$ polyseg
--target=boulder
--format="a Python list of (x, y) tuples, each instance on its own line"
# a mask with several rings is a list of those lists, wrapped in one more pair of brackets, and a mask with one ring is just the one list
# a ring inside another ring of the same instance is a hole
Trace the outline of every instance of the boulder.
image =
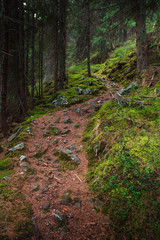
[(137, 82), (134, 82), (130, 84), (127, 88), (123, 89), (120, 90), (119, 93), (121, 95), (129, 94), (132, 90), (138, 88), (138, 86)]
[(24, 143), (21, 143), (17, 145), (12, 148), (9, 149), (10, 152), (13, 152), (17, 150), (21, 150), (24, 149)]

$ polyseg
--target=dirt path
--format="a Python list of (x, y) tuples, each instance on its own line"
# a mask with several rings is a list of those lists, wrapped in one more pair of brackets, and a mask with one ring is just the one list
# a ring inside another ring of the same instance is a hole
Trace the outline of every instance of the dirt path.
[[(87, 165), (88, 163), (82, 145), (82, 136), (90, 115), (93, 113), (98, 106), (111, 99), (110, 89), (113, 93), (117, 89), (110, 83), (108, 91), (84, 103), (72, 106), (64, 110), (58, 111), (56, 113), (41, 117), (31, 123), (31, 132), (34, 136), (25, 142), (25, 146), (27, 150), (25, 154), (31, 168), (34, 169), (35, 174), (30, 175), (25, 182), (21, 191), (27, 201), (32, 204), (33, 213), (33, 221), (36, 229), (35, 236), (31, 239), (43, 239), (47, 240), (54, 239), (58, 240), (62, 239), (83, 240), (97, 239), (101, 240), (106, 239), (112, 239), (112, 234), (109, 227), (109, 218), (96, 210), (100, 208), (100, 204), (98, 201), (94, 201), (92, 196), (85, 181), (85, 175), (87, 171)], [(73, 170), (69, 170), (63, 171), (61, 164), (57, 159), (56, 151), (59, 147), (68, 149), (78, 157), (81, 163)], [(57, 136), (49, 135), (49, 128), (54, 126), (60, 131)]]

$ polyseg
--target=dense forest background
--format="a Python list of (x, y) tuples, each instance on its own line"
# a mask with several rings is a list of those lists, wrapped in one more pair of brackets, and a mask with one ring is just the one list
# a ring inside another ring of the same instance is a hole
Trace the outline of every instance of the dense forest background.
[(22, 120), (29, 109), (33, 109), (36, 102), (36, 98), (42, 99), (44, 84), (54, 82), (54, 92), (56, 92), (67, 84), (67, 78), (68, 70), (71, 66), (85, 61), (88, 73), (88, 77), (92, 75), (91, 64), (100, 63), (105, 61), (113, 50), (128, 40), (134, 37), (136, 38), (137, 54), (137, 71), (138, 73), (147, 68), (148, 61), (147, 56), (148, 49), (154, 42), (157, 37), (160, 20), (158, 8), (159, 6), (159, 1), (142, 0), (128, 1), (95, 1), (67, 1), (57, 0), (53, 1), (39, 0), (26, 1), (16, 0), (11, 1), (10, 0), (1, 1), (0, 9), (1, 15), (1, 49), (0, 47), (1, 54), (0, 58), (1, 68), (1, 126), (4, 133), (7, 133), (7, 123), (16, 120)]

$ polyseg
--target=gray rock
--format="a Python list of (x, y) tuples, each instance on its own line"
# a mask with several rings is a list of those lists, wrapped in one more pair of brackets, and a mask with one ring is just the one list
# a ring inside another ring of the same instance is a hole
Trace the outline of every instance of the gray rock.
[(66, 130), (64, 131), (60, 134), (64, 135), (69, 133), (70, 131), (71, 130)]
[(82, 92), (83, 95), (91, 95), (92, 94), (91, 89), (84, 89)]
[(77, 107), (79, 108), (75, 108), (71, 110), (73, 111), (71, 112), (80, 113), (81, 109), (82, 108)]
[(69, 145), (67, 148), (70, 150), (75, 150), (76, 148), (75, 144), (71, 144), (73, 145)]
[(29, 126), (28, 129), (27, 127), (25, 131), (29, 133), (30, 135), (31, 133), (31, 128)]
[(85, 78), (83, 75), (80, 79), (80, 81), (84, 80)]
[(48, 202), (44, 202), (42, 207), (44, 210), (48, 210), (50, 207), (50, 203)]
[(26, 156), (22, 155), (20, 157), (20, 161), (25, 161), (26, 160)]
[(3, 180), (8, 181), (12, 178), (9, 178), (11, 177), (5, 176), (4, 175)]
[(29, 167), (27, 163), (20, 163), (20, 167), (25, 171), (27, 171)]
[(93, 85), (92, 81), (89, 81), (88, 86), (92, 86)]
[(125, 75), (126, 75), (132, 71), (132, 67), (129, 67), (126, 72)]
[(68, 123), (72, 123), (71, 119), (69, 117), (67, 120), (66, 118), (63, 122), (67, 124)]
[(58, 148), (59, 153), (60, 152), (62, 152), (68, 155), (75, 163), (80, 164), (80, 160), (78, 156), (68, 149), (61, 146)]
[(13, 152), (17, 150), (21, 150), (24, 149), (24, 143), (21, 143), (17, 145), (12, 148), (9, 149), (10, 152)]
[(10, 142), (14, 140), (17, 136), (20, 136), (18, 135), (22, 132), (23, 128), (22, 126), (19, 130), (18, 128), (18, 131), (10, 136), (8, 139), (8, 142)]
[(60, 133), (60, 129), (54, 126), (51, 126), (52, 133), (55, 135), (59, 135)]
[(78, 87), (77, 90), (76, 94), (78, 95), (82, 95), (83, 94), (83, 90), (82, 89)]
[(68, 102), (66, 98), (65, 100), (65, 96), (62, 96), (61, 98), (60, 96), (58, 100), (55, 100), (51, 103), (53, 103), (53, 107), (63, 106), (64, 105), (68, 105)]
[(137, 82), (134, 82), (130, 84), (127, 88), (123, 89), (120, 90), (119, 93), (121, 95), (129, 94), (132, 90), (138, 88), (138, 86)]
[(50, 132), (45, 132), (47, 131), (43, 132), (43, 137), (47, 137), (51, 135)]

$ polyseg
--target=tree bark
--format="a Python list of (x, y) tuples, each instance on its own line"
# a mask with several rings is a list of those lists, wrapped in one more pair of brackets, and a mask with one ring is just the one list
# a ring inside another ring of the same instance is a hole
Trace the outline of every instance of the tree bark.
[(142, 70), (143, 70), (147, 68), (147, 56), (146, 39), (146, 14), (144, 0), (137, 0), (137, 4), (136, 19), (136, 36), (137, 54), (137, 70), (139, 74)]
[(33, 110), (34, 106), (34, 93), (35, 77), (35, 72), (34, 74), (35, 70), (35, 21), (34, 17), (35, 11), (35, 0), (32, 0), (32, 72), (31, 76), (32, 74), (31, 79), (31, 107)]
[(88, 0), (87, 3), (87, 17), (88, 15), (87, 22), (87, 59), (88, 73), (88, 77), (91, 77), (91, 73), (90, 58), (90, 54), (91, 44), (90, 33), (91, 17), (90, 5), (90, 1)]
[(21, 82), (21, 92), (22, 108), (23, 114), (27, 113), (26, 112), (27, 105), (26, 102), (26, 89), (25, 72), (25, 46), (24, 48), (25, 41), (24, 24), (24, 9), (23, 0), (21, 0), (20, 3), (20, 18), (21, 22), (20, 27), (20, 66)]
[(53, 40), (54, 57), (54, 90), (55, 94), (57, 92), (59, 87), (58, 86), (58, 81), (59, 83), (58, 76), (58, 0), (55, 0), (55, 3), (53, 5), (54, 12), (54, 16), (53, 27), (54, 27)]
[[(8, 70), (8, 59), (9, 41), (9, 31), (8, 20), (7, 18), (3, 18), (2, 23), (2, 29), (3, 29), (2, 33), (4, 33), (3, 38), (3, 51), (5, 52), (3, 56), (2, 67), (2, 83), (1, 100), (1, 125), (2, 131), (4, 134), (5, 136), (7, 133), (7, 118), (6, 114), (7, 98), (7, 88)], [(4, 2), (3, 11), (4, 16), (8, 16), (8, 12), (9, 0), (6, 0), (2, 2)]]

